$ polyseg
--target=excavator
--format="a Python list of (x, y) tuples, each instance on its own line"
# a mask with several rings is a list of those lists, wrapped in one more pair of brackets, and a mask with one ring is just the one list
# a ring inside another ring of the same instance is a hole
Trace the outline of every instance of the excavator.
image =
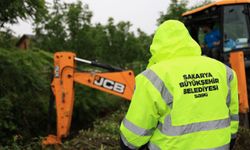
[[(240, 124), (249, 128), (249, 119), (250, 121), (249, 108), (250, 80), (250, 0), (220, 0), (186, 12), (182, 15), (184, 23), (192, 36), (201, 46), (204, 40), (204, 34), (202, 31), (202, 27), (205, 23), (214, 24), (216, 28), (220, 31), (221, 37), (216, 59), (232, 67), (237, 74), (238, 82), (240, 116)], [(133, 70), (124, 70), (107, 65), (79, 58), (77, 58), (75, 54), (70, 52), (58, 52), (54, 54), (54, 71), (51, 85), (52, 95), (55, 98), (57, 114), (57, 134), (48, 136), (42, 141), (43, 145), (47, 145), (60, 144), (62, 139), (63, 138), (68, 136), (70, 128), (74, 101), (74, 84), (77, 83), (81, 84), (130, 100), (133, 94), (135, 83)], [(82, 72), (77, 70), (76, 63), (83, 63), (109, 70), (106, 72)]]
[[(135, 83), (135, 79), (134, 74), (132, 70), (125, 70), (108, 65), (76, 57), (76, 54), (71, 52), (58, 52), (54, 54), (54, 70), (51, 85), (51, 90), (52, 92), (50, 104), (50, 109), (53, 108), (53, 101), (57, 102), (56, 103), (57, 129), (57, 135), (49, 135), (43, 139), (42, 144), (45, 145), (52, 145), (61, 144), (62, 139), (68, 136), (70, 129), (73, 109), (74, 101), (74, 84), (77, 83), (82, 84), (89, 87), (121, 97), (127, 100), (131, 99), (133, 94)], [(77, 63), (82, 63), (101, 68), (108, 71), (101, 72), (99, 71), (89, 71), (91, 72), (84, 71), (80, 71), (77, 67)]]
[(204, 40), (204, 34), (202, 28), (205, 24), (209, 25), (213, 24), (213, 28), (218, 30), (221, 36), (218, 47), (218, 51), (215, 51), (219, 54), (214, 58), (232, 67), (235, 71), (237, 75), (238, 81), (239, 100), (240, 116), (240, 123), (242, 126), (249, 127), (249, 105), (250, 83), (250, 0), (219, 0), (198, 8), (186, 12), (182, 14), (183, 21), (190, 33), (193, 38), (201, 45), (203, 44)]

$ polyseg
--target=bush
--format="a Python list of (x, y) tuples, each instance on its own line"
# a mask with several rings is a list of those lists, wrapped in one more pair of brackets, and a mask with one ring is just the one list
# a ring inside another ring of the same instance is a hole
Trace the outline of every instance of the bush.
[[(115, 112), (102, 118), (98, 119), (94, 122), (94, 127), (91, 129), (83, 130), (79, 131), (79, 133), (71, 139), (66, 141), (60, 146), (52, 146), (44, 147), (44, 149), (49, 150), (59, 149), (62, 150), (72, 150), (70, 149), (79, 150), (118, 150), (120, 149), (119, 144), (119, 127), (121, 122), (124, 117), (128, 107), (129, 102), (123, 102), (124, 106)], [(235, 150), (248, 150), (250, 146), (250, 141), (249, 143), (250, 135), (250, 130), (245, 128), (240, 128), (234, 149)], [(15, 143), (10, 146), (2, 148), (0, 146), (0, 149), (18, 149), (16, 150), (23, 149), (27, 150), (36, 149), (40, 149), (42, 148), (41, 143), (41, 139), (33, 139), (30, 143), (24, 146), (21, 146)]]
[(47, 114), (47, 102), (49, 90), (49, 71), (52, 66), (52, 55), (46, 52), (40, 51), (11, 51), (0, 49), (0, 116), (0, 143), (4, 144), (8, 144), (12, 142), (14, 137), (18, 137), (18, 139), (24, 139), (28, 138), (42, 134), (45, 130)]
[[(33, 137), (46, 136), (48, 115), (48, 105), (50, 93), (50, 74), (53, 67), (53, 54), (39, 50), (35, 50), (21, 51), (0, 49), (0, 124), (0, 145), (10, 145), (14, 143), (22, 145), (27, 141)], [(81, 129), (85, 129), (91, 127), (93, 122), (96, 118), (102, 117), (117, 109), (121, 106), (122, 102), (121, 98), (114, 96), (77, 84), (75, 85), (75, 102), (72, 123), (72, 133), (74, 133)], [(54, 130), (51, 131), (55, 133), (56, 118), (55, 111), (52, 115), (52, 122), (54, 126)]]
[[(81, 149), (88, 150), (118, 150), (120, 149), (119, 144), (119, 127), (121, 122), (124, 117), (127, 110), (127, 108), (126, 103), (124, 107), (123, 107), (119, 110), (101, 119), (96, 120), (94, 124), (94, 128), (90, 130), (84, 130), (80, 131), (78, 135), (71, 140), (67, 141), (63, 144), (61, 148), (64, 150), (74, 149), (77, 150), (83, 150)], [(250, 138), (250, 130), (245, 128), (240, 127), (234, 150), (249, 150), (250, 144), (249, 140)]]
[(120, 109), (105, 117), (100, 119), (97, 119), (94, 124), (94, 128), (93, 129), (85, 130), (81, 130), (78, 135), (71, 140), (70, 140), (66, 142), (62, 145), (62, 149), (69, 150), (67, 149), (71, 149), (82, 150), (80, 149), (89, 150), (119, 150), (119, 127), (122, 120), (125, 115), (125, 113), (127, 110), (128, 102), (124, 102), (124, 106), (120, 108)]

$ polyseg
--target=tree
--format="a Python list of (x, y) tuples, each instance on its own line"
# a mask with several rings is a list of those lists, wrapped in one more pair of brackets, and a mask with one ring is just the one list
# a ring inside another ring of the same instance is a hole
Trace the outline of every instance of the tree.
[(188, 0), (171, 0), (171, 2), (168, 8), (167, 9), (166, 13), (162, 12), (160, 12), (160, 16), (157, 20), (157, 24), (159, 25), (165, 21), (170, 19), (174, 19), (182, 21), (182, 14), (187, 11), (190, 10), (206, 5), (212, 2), (214, 0), (206, 0), (196, 1), (198, 2), (194, 5), (188, 8), (187, 6), (188, 2)]
[(15, 48), (15, 45), (18, 40), (13, 34), (13, 31), (11, 29), (7, 28), (4, 29), (4, 30), (0, 32), (0, 42), (1, 48), (11, 49)]
[[(147, 50), (144, 42), (140, 37), (140, 32), (138, 37), (134, 33), (130, 31), (132, 24), (129, 22), (121, 21), (116, 24), (114, 22), (113, 18), (109, 18), (108, 22), (103, 28), (103, 32), (105, 33), (103, 39), (100, 39), (103, 41), (101, 50), (100, 48), (100, 52), (99, 59), (100, 59), (104, 61), (117, 66), (124, 67), (128, 64), (136, 61), (140, 61), (144, 63), (145, 53), (143, 53), (145, 49)], [(147, 40), (146, 35), (145, 33), (145, 40)]]
[(190, 10), (200, 7), (201, 7), (208, 4), (212, 2), (212, 0), (204, 0), (200, 1), (196, 4), (190, 8)]
[(92, 13), (89, 9), (88, 5), (87, 4), (83, 4), (81, 3), (83, 2), (79, 1), (77, 3), (69, 4), (67, 9), (65, 12), (65, 16), (67, 30), (69, 34), (68, 37), (68, 47), (70, 50), (74, 50), (77, 54), (77, 55), (82, 57), (85, 58), (93, 59), (96, 55), (95, 54), (95, 40), (93, 37), (94, 28), (92, 26), (91, 21), (92, 17)]
[(36, 17), (40, 17), (41, 14), (46, 10), (45, 1), (46, 0), (1, 0), (0, 3), (1, 8), (0, 11), (0, 27), (4, 27), (4, 24), (9, 23), (13, 24), (18, 22), (18, 20), (19, 18), (23, 20), (24, 20), (30, 17), (34, 18)]
[[(107, 24), (103, 25), (99, 23), (94, 26), (91, 22), (92, 16), (92, 12), (89, 10), (88, 5), (84, 4), (80, 1), (70, 4), (62, 4), (57, 2), (59, 1), (54, 1), (54, 5), (51, 9), (47, 14), (45, 19), (38, 20), (35, 25), (35, 29), (37, 41), (37, 46), (42, 49), (48, 50), (53, 52), (57, 51), (66, 50), (72, 51), (76, 53), (78, 57), (94, 60), (98, 59), (103, 62), (123, 66), (123, 67), (128, 63), (138, 60), (144, 61), (145, 59), (144, 55), (142, 56), (143, 49), (145, 48), (145, 41), (148, 41), (147, 35), (142, 32), (139, 33), (139, 37), (136, 37), (134, 33), (130, 31), (132, 24), (128, 22), (121, 21), (115, 24), (113, 18), (109, 19)], [(147, 38), (144, 41), (143, 38)]]
[(53, 4), (52, 8), (49, 8), (50, 11), (46, 11), (46, 12), (42, 17), (38, 18), (35, 19), (34, 24), (35, 27), (34, 30), (36, 34), (36, 41), (35, 46), (41, 48), (41, 49), (45, 49), (50, 51), (53, 52), (60, 49), (64, 49), (66, 46), (66, 42), (67, 34), (65, 30), (65, 23), (64, 13), (65, 9), (63, 5), (56, 0), (55, 0)]
[(141, 50), (144, 50), (140, 53), (142, 53), (144, 57), (141, 59), (146, 62), (149, 60), (150, 55), (149, 51), (150, 47), (153, 37), (153, 35), (150, 36), (146, 34), (146, 33), (139, 29), (137, 29), (138, 35), (138, 41), (139, 39), (141, 46), (142, 44), (143, 49)]
[(158, 25), (159, 25), (165, 21), (165, 20), (174, 19), (178, 20), (182, 20), (181, 16), (182, 14), (183, 13), (188, 10), (187, 7), (188, 1), (186, 0), (171, 0), (171, 2), (168, 8), (167, 9), (166, 13), (162, 12), (161, 12), (160, 16), (157, 20)]

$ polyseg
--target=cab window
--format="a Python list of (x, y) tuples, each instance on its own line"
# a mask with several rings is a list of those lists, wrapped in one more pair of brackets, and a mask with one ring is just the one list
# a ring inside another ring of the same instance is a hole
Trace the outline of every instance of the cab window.
[(232, 50), (232, 49), (236, 49), (245, 48), (249, 47), (249, 33), (247, 25), (247, 19), (245, 10), (243, 5), (238, 5), (234, 6), (225, 6), (224, 9), (224, 18), (223, 22), (224, 34), (224, 43), (223, 41), (224, 52), (228, 52)]

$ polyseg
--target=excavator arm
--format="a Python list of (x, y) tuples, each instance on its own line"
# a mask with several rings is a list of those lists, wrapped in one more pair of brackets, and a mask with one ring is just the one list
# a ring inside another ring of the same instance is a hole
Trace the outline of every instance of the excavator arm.
[[(56, 106), (57, 124), (57, 135), (50, 135), (46, 137), (43, 141), (43, 145), (61, 144), (61, 139), (68, 136), (70, 129), (73, 109), (74, 101), (74, 82), (79, 83), (89, 87), (103, 91), (123, 98), (129, 100), (132, 98), (133, 93), (135, 84), (134, 75), (133, 71), (129, 70), (124, 70), (107, 65), (106, 65), (95, 62), (90, 61), (79, 58), (77, 58), (75, 54), (70, 52), (58, 52), (54, 54), (54, 74), (53, 79), (51, 84), (51, 88), (55, 97)], [(84, 63), (109, 70), (108, 72), (85, 72), (77, 71), (76, 66), (76, 62)]]

